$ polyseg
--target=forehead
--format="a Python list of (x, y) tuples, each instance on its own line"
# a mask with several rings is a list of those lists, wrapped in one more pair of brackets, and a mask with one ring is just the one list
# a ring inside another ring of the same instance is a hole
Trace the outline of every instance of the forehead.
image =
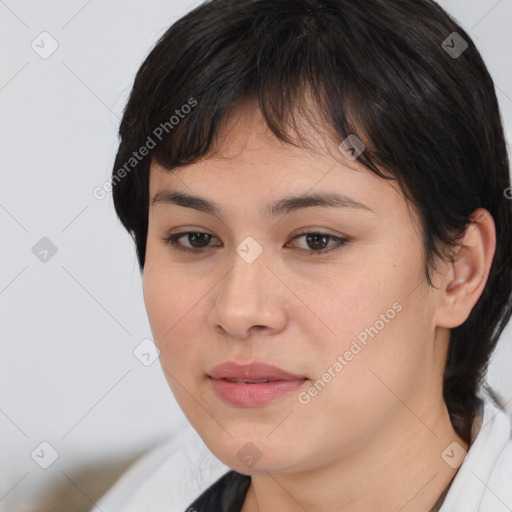
[(397, 183), (382, 179), (357, 161), (350, 161), (338, 148), (340, 143), (317, 121), (303, 122), (299, 127), (301, 136), (306, 139), (306, 145), (292, 145), (278, 139), (269, 128), (260, 110), (254, 102), (247, 101), (241, 104), (229, 115), (221, 126), (211, 150), (207, 156), (195, 163), (170, 170), (153, 161), (150, 168), (150, 202), (159, 191), (171, 189), (203, 196), (221, 196), (223, 201), (237, 203), (242, 198), (269, 199), (291, 194), (300, 195), (308, 193), (334, 191), (348, 195), (361, 202), (372, 202), (382, 210), (393, 208), (396, 202), (405, 202)]

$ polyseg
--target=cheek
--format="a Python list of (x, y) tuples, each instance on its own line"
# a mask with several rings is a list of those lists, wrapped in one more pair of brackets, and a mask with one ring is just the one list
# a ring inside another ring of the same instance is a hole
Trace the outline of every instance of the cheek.
[[(318, 298), (317, 305), (323, 322), (329, 329), (322, 329), (322, 335), (314, 337), (316, 343), (309, 343), (309, 357), (319, 363), (315, 365), (315, 377), (321, 380), (318, 387), (322, 389), (323, 400), (357, 409), (360, 403), (372, 403), (375, 411), (390, 400), (397, 400), (379, 378), (398, 390), (407, 389), (424, 360), (427, 345), (429, 313), (425, 303), (424, 286), (415, 287), (414, 283), (420, 282), (422, 269), (419, 258), (416, 265), (396, 259), (395, 263), (390, 261), (385, 265), (377, 265), (372, 269), (366, 268), (364, 274), (354, 269), (349, 278), (337, 278), (337, 284), (329, 287), (323, 296), (316, 292), (309, 297)], [(310, 340), (313, 334), (312, 323), (309, 323), (308, 331)]]
[[(402, 303), (412, 288), (411, 283), (418, 282), (418, 268), (419, 260), (414, 253), (407, 256), (397, 254), (395, 247), (404, 241), (400, 240), (393, 243), (374, 242), (368, 244), (355, 245), (346, 252), (342, 265), (334, 266), (329, 275), (323, 275), (317, 287), (311, 288), (311, 280), (305, 284), (298, 294), (317, 314), (322, 323), (316, 321), (326, 335), (325, 342), (335, 350), (343, 351), (348, 350), (352, 340), (359, 336), (363, 343), (369, 335), (366, 329), (370, 329), (377, 322), (379, 333), (388, 329), (389, 321), (394, 322), (395, 312), (392, 305), (397, 302)], [(385, 315), (383, 320), (380, 315)]]
[[(389, 289), (390, 284), (367, 271), (363, 272), (353, 271), (349, 275), (335, 276), (331, 279), (323, 281), (323, 287), (317, 290), (307, 289), (302, 290), (301, 294), (317, 315), (316, 319), (308, 310), (302, 318), (307, 319), (307, 326), (302, 326), (311, 334), (316, 324), (322, 348), (318, 361), (328, 362), (324, 357), (327, 352), (332, 359), (332, 353), (341, 354), (350, 349), (351, 341), (358, 338), (363, 345), (368, 336), (367, 329), (373, 326), (377, 322), (380, 331), (384, 326), (379, 316), (389, 310), (388, 317), (393, 318), (396, 312), (392, 308), (394, 302), (399, 294), (393, 289)], [(316, 344), (311, 344), (313, 349)]]
[(160, 351), (160, 359), (166, 368), (179, 367), (184, 358), (190, 357), (192, 353), (190, 349), (192, 344), (194, 322), (192, 318), (197, 308), (199, 299), (191, 292), (187, 293), (190, 287), (185, 286), (180, 281), (180, 277), (174, 273), (158, 269), (155, 264), (144, 271), (143, 287), (144, 299), (148, 318), (155, 343)]
[[(315, 399), (319, 414), (326, 410), (334, 423), (340, 422), (350, 431), (371, 429), (385, 417), (401, 411), (402, 401), (414, 404), (414, 397), (421, 383), (426, 381), (429, 368), (429, 333), (428, 314), (417, 307), (417, 303), (421, 298), (421, 292), (417, 290), (418, 294), (413, 294), (406, 298), (394, 293), (388, 294), (385, 300), (366, 303), (364, 314), (356, 317), (357, 311), (345, 317), (346, 322), (339, 321), (340, 335), (335, 342), (325, 344), (318, 352), (319, 360), (323, 361), (316, 376), (320, 381), (318, 386), (321, 390)], [(401, 300), (393, 301), (398, 296)]]
[[(183, 412), (191, 419), (200, 418), (202, 413), (197, 401), (202, 402), (200, 391), (196, 387), (202, 370), (201, 345), (195, 342), (198, 338), (196, 329), (194, 327), (198, 323), (193, 319), (198, 313), (199, 309), (196, 298), (189, 288), (179, 283), (179, 276), (169, 272), (157, 271), (155, 266), (152, 271), (144, 272), (144, 298), (148, 317), (154, 341), (160, 352), (159, 358), (163, 373), (174, 396)], [(191, 396), (198, 397), (192, 401)]]

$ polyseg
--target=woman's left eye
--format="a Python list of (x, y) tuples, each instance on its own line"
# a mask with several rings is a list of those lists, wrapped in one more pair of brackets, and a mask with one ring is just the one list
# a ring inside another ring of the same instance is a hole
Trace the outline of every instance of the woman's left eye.
[[(323, 233), (310, 232), (296, 235), (293, 240), (300, 238), (305, 237), (305, 242), (310, 248), (314, 248), (314, 250), (310, 251), (304, 248), (308, 252), (312, 255), (319, 252), (323, 254), (333, 251), (348, 243), (350, 239), (339, 237), (334, 235)], [(334, 243), (329, 244), (329, 240)], [(324, 248), (326, 247), (331, 247), (328, 249)]]
[[(175, 249), (183, 252), (192, 253), (197, 253), (204, 252), (203, 249), (213, 247), (208, 243), (216, 237), (208, 233), (204, 232), (195, 231), (193, 232), (183, 232), (174, 234), (163, 239)], [(306, 232), (295, 236), (292, 240), (294, 240), (305, 237), (305, 242), (309, 248), (313, 249), (312, 251), (305, 248), (301, 248), (312, 256), (319, 253), (324, 254), (333, 251), (350, 242), (350, 239), (340, 237), (330, 234), (318, 232)], [(185, 237), (190, 245), (186, 247), (179, 241)], [(285, 247), (289, 245), (288, 242)]]

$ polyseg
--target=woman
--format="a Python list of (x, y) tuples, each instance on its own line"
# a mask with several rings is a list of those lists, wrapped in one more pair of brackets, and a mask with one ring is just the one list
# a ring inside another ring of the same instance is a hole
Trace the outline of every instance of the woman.
[[(512, 448), (509, 419), (482, 386), (487, 362), (511, 314), (512, 260), (512, 208), (504, 192), (510, 187), (507, 153), (493, 82), (469, 35), (434, 2), (423, 0), (214, 0), (199, 6), (169, 28), (140, 68), (120, 128), (120, 144), (113, 172), (113, 194), (117, 215), (134, 238), (144, 283), (144, 301), (163, 370), (177, 402), (206, 447), (222, 465), (192, 491), (182, 492), (198, 468), (184, 462), (194, 441), (174, 441), (125, 477), (102, 503), (101, 510), (308, 511), (499, 512), (512, 509)], [(182, 480), (169, 481), (169, 463), (181, 464)], [(120, 498), (128, 486), (130, 498)]]

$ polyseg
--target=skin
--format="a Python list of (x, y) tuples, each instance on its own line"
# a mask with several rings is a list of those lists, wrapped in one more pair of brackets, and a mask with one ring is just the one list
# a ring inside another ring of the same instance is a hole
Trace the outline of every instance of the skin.
[[(464, 322), (484, 289), (495, 248), (495, 228), (491, 215), (485, 209), (476, 211), (455, 262), (439, 261), (437, 272), (430, 273), (437, 289), (429, 287), (425, 279), (423, 250), (417, 227), (418, 218), (395, 183), (383, 180), (355, 161), (348, 161), (337, 148), (339, 142), (310, 127), (309, 134), (316, 148), (293, 147), (277, 140), (266, 127), (258, 109), (248, 102), (239, 106), (222, 128), (215, 153), (199, 162), (170, 172), (153, 161), (150, 172), (150, 200), (163, 189), (204, 197), (221, 205), (219, 216), (175, 204), (150, 203), (143, 298), (165, 376), (181, 409), (212, 452), (231, 469), (253, 476), (242, 512), (310, 512), (394, 510), (404, 512), (428, 512), (457, 472), (440, 455), (453, 441), (466, 451), (469, 446), (453, 431), (442, 395), (442, 374), (451, 329)], [(308, 404), (299, 403), (297, 390), (263, 407), (241, 408), (225, 404), (214, 392), (207, 374), (215, 365), (228, 360), (244, 364), (255, 361), (268, 363), (309, 378), (300, 391), (310, 388), (350, 347), (353, 340), (397, 302), (403, 307)], [(337, 191), (344, 193), (372, 209), (309, 207), (269, 219), (261, 213), (267, 204), (285, 196)], [(163, 239), (167, 236), (188, 230), (212, 234), (196, 243), (185, 235), (179, 242), (181, 246), (202, 251), (194, 254), (180, 252)], [(249, 235), (264, 249), (261, 255), (250, 264), (239, 256), (235, 249)], [(250, 469), (236, 454), (249, 441), (256, 447), (262, 458)], [(337, 248), (333, 239), (308, 244), (306, 236), (296, 235), (320, 232), (351, 239)]]

